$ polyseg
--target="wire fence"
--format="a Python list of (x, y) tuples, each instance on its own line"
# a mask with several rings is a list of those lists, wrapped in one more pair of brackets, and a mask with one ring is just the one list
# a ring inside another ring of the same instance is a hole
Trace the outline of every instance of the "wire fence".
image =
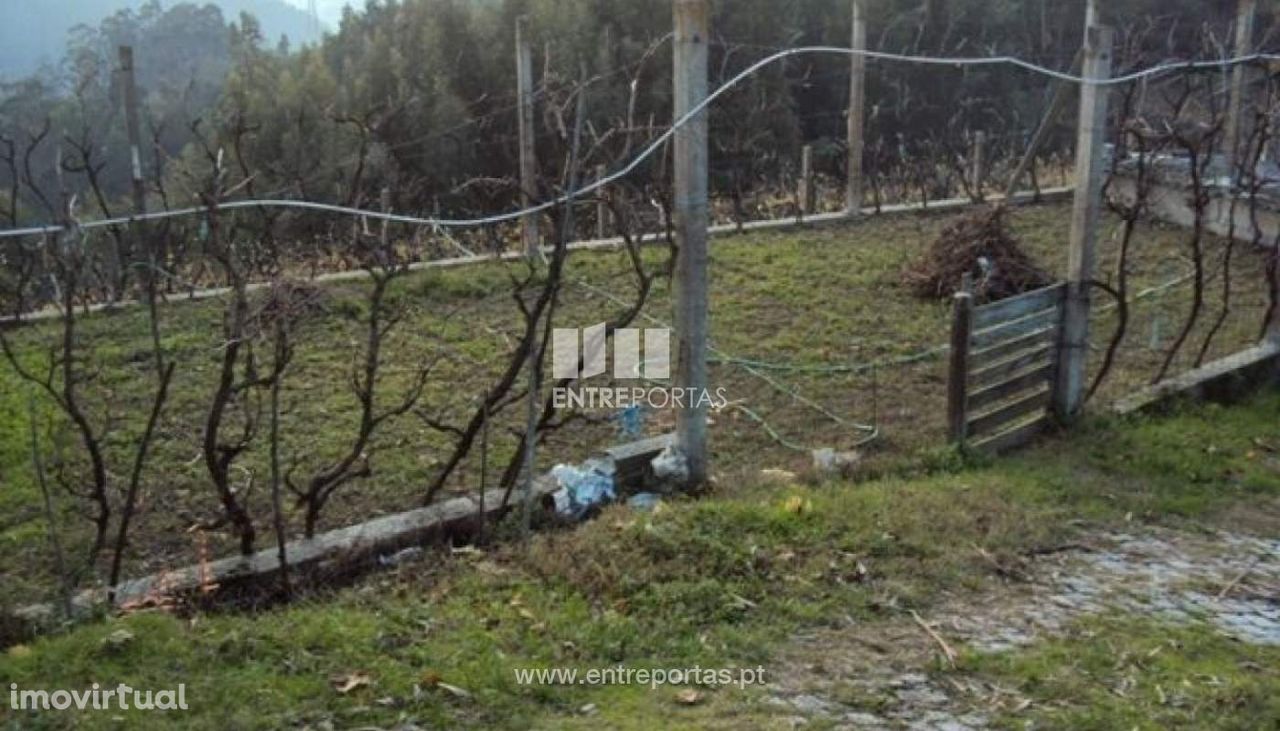
[[(515, 221), (523, 217), (548, 211), (575, 199), (588, 196), (624, 179), (664, 149), (677, 132), (722, 97), (766, 67), (792, 57), (817, 54), (833, 54), (904, 63), (956, 67), (974, 67), (1008, 65), (1063, 82), (1102, 86), (1118, 86), (1174, 73), (1227, 68), (1242, 64), (1280, 60), (1280, 55), (1263, 53), (1218, 60), (1192, 61), (1162, 64), (1112, 78), (1092, 79), (1054, 70), (1009, 56), (981, 57), (929, 57), (821, 46), (781, 50), (752, 64), (713, 91), (620, 168), (599, 179), (544, 201), (513, 211), (470, 218), (444, 218), (408, 215), (309, 201), (273, 199), (216, 202), (215, 206), (222, 210), (234, 210), (246, 208), (276, 208), (335, 213), (367, 219), (440, 228), (475, 228)], [(79, 228), (90, 229), (182, 217), (200, 216), (207, 213), (207, 207), (194, 206), (171, 210), (77, 222)], [(64, 230), (61, 224), (48, 224), (0, 231), (0, 238), (51, 234)]]
[[(160, 314), (168, 355), (181, 364), (185, 379), (157, 447), (172, 492), (153, 494), (145, 527), (152, 545), (220, 519), (200, 460), (189, 457), (207, 414), (204, 397), (215, 388), (211, 361), (227, 351), (228, 304), (236, 290), (214, 258), (230, 249), (262, 297), (251, 304), (266, 311), (271, 286), (283, 280), (333, 281), (308, 304), (317, 311), (299, 327), (295, 370), (282, 390), (289, 425), (281, 448), (299, 461), (340, 451), (359, 418), (347, 381), (357, 372), (370, 309), (363, 277), (373, 251), (429, 271), (396, 281), (401, 327), (386, 341), (381, 384), (391, 393), (411, 388), (420, 363), (435, 364), (421, 403), (367, 445), (376, 478), (336, 496), (328, 520), (334, 524), (419, 503), (424, 474), (439, 474), (445, 455), (526, 337), (513, 281), (537, 277), (514, 247), (520, 218), (539, 215), (550, 241), (567, 205), (575, 206), (575, 240), (620, 233), (662, 241), (670, 224), (668, 144), (681, 127), (770, 65), (801, 56), (850, 57), (850, 49), (809, 47), (777, 50), (732, 76), (692, 113), (667, 126), (646, 123), (634, 135), (635, 151), (601, 176), (586, 166), (581, 186), (556, 185), (536, 204), (499, 213), (415, 214), (269, 195), (152, 212), (0, 231), (6, 276), (17, 275), (29, 290), (5, 307), (18, 315), (52, 302), (80, 307), (120, 305), (131, 286), (158, 275), (163, 299), (216, 299)], [(945, 220), (926, 218), (900, 222), (882, 216), (855, 228), (759, 235), (714, 248), (712, 271), (725, 282), (713, 294), (713, 379), (725, 386), (730, 401), (713, 416), (725, 475), (740, 475), (778, 464), (804, 471), (818, 451), (899, 454), (942, 442), (948, 305), (914, 298), (901, 285), (899, 273), (944, 233)], [(1197, 276), (1186, 260), (1193, 253), (1204, 260), (1200, 289), (1210, 314), (1229, 311), (1225, 328), (1211, 334), (1212, 316), (1188, 333), (1192, 344), (1176, 361), (1179, 369), (1253, 341), (1266, 300), (1263, 256), (1240, 250), (1228, 265), (1226, 243), (1215, 239), (1194, 253), (1181, 228), (1144, 229), (1131, 262), (1116, 259), (1114, 230), (1104, 237), (1102, 272), (1126, 265), (1133, 284), (1118, 369), (1099, 396), (1111, 400), (1151, 380), (1179, 333)], [(872, 128), (866, 151), (867, 204), (874, 209), (951, 200), (980, 201), (998, 196), (1025, 152), (1034, 128), (954, 130), (947, 138), (906, 140)], [(754, 174), (748, 144), (724, 145), (712, 159), (713, 223), (733, 227), (761, 220), (796, 221), (845, 212), (842, 140), (800, 136), (774, 179)], [(150, 378), (141, 367), (151, 342), (143, 307), (113, 317), (80, 319), (72, 365), (97, 362), (130, 434), (137, 432)], [(639, 300), (630, 252), (602, 246), (600, 255), (571, 261), (553, 321), (585, 325), (626, 310)], [(625, 410), (556, 424), (538, 438), (557, 459), (573, 459), (604, 445), (671, 430), (672, 412)], [(1154, 66), (1113, 79), (1083, 79), (1012, 58), (931, 58), (867, 52), (868, 59), (952, 67), (1008, 65), (1065, 83), (1120, 86), (1272, 59), (1271, 54)], [(446, 490), (471, 490), (496, 472), (515, 470), (526, 426), (518, 408), (495, 415), (483, 460), (471, 449), (447, 481)], [(1048, 206), (1014, 214), (1014, 231), (1051, 272), (1063, 271), (1064, 208)], [(244, 446), (238, 492), (254, 516), (270, 512), (269, 496), (255, 487), (271, 469), (269, 450), (261, 440)], [(673, 294), (660, 275), (633, 324), (667, 327)], [(1069, 185), (1072, 162), (1059, 150), (1036, 159), (1032, 187)], [(36, 326), (12, 336), (22, 352), (35, 359), (64, 333)], [(1117, 324), (1115, 304), (1094, 311), (1095, 362)], [(165, 245), (158, 253), (130, 246), (132, 232), (143, 229)], [(497, 100), (471, 127), (514, 113), (514, 106)], [(74, 298), (66, 298), (68, 248), (81, 272)], [(510, 181), (478, 182), (474, 201), (500, 198), (484, 185), (509, 191)], [(671, 252), (654, 246), (637, 256), (656, 270)], [(1230, 271), (1238, 285), (1232, 295), (1220, 295), (1223, 276)], [(801, 161), (809, 144), (812, 178), (802, 180)], [(816, 123), (842, 116), (834, 110), (799, 121)], [(107, 447), (116, 460), (128, 449), (124, 439)], [(409, 147), (452, 131), (442, 130), (401, 144)], [(539, 142), (552, 149), (564, 140), (553, 133)], [(529, 397), (517, 387), (503, 406)], [(543, 86), (539, 100), (564, 91)], [(812, 204), (801, 199), (802, 186), (814, 191)], [(266, 363), (250, 357), (248, 371)], [(69, 455), (67, 469), (84, 466)]]

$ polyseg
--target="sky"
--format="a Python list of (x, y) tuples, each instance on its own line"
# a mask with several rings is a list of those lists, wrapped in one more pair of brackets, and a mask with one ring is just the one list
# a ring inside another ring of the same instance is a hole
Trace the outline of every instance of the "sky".
[[(322, 21), (332, 29), (336, 29), (341, 19), (342, 10), (345, 5), (350, 4), (352, 0), (316, 0), (319, 14)], [(308, 9), (308, 0), (286, 0), (287, 2), (304, 10)]]

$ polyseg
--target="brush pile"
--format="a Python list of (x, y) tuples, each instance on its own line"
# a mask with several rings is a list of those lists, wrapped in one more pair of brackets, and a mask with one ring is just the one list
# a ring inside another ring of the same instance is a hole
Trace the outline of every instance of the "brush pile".
[(996, 206), (975, 211), (962, 217), (944, 229), (922, 258), (912, 263), (902, 274), (903, 284), (919, 297), (933, 299), (949, 297), (961, 289), (964, 275), (971, 274), (976, 304), (993, 302), (1044, 287), (1053, 283), (1053, 279), (1024, 252), (1018, 240), (1008, 230), (1005, 206)]

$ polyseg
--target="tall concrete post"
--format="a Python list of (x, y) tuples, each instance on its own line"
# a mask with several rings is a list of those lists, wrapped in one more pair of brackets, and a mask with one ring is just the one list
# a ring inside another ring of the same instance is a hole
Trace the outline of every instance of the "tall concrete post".
[(120, 46), (119, 52), (120, 73), (128, 141), (130, 149), (130, 161), (131, 189), (134, 214), (146, 214), (146, 194), (141, 155), (141, 124), (134, 63), (134, 55), (132, 46)]
[(973, 188), (973, 197), (975, 202), (980, 203), (985, 200), (983, 188), (986, 178), (985, 159), (987, 139), (985, 131), (977, 131), (974, 135), (972, 145), (972, 155), (971, 184)]
[(812, 145), (805, 144), (802, 148), (801, 154), (800, 175), (797, 195), (800, 218), (813, 213), (816, 203), (816, 192), (814, 187)]
[[(1245, 88), (1250, 69), (1247, 64), (1238, 64), (1232, 70), (1228, 114), (1225, 132), (1224, 149), (1229, 165), (1230, 174), (1235, 175), (1236, 162), (1242, 158), (1240, 143), (1243, 132), (1243, 112)], [(1237, 57), (1247, 56), (1252, 52), (1256, 10), (1256, 0), (1239, 0), (1237, 9), (1235, 51)]]
[[(674, 139), (674, 226), (677, 242), (675, 323), (678, 359), (675, 386), (693, 397), (677, 414), (677, 445), (687, 460), (691, 485), (705, 482), (707, 475), (707, 404), (698, 398), (708, 387), (707, 349), (708, 329), (708, 263), (707, 240), (709, 224), (708, 191), (708, 132), (707, 115), (704, 109), (679, 128)], [(677, 123), (705, 101), (708, 91), (708, 47), (710, 27), (710, 0), (673, 0), (674, 26), (674, 116)]]
[[(527, 36), (527, 18), (521, 17), (516, 20), (516, 52), (518, 99), (518, 133), (520, 182), (522, 207), (529, 207), (533, 203), (537, 189), (537, 168), (534, 125), (533, 59), (532, 48)], [(521, 218), (521, 234), (523, 248), (527, 256), (534, 257), (540, 248), (538, 217), (535, 213)]]
[[(1105, 170), (1105, 144), (1108, 87), (1087, 83), (1082, 84), (1075, 169), (1076, 179), (1070, 235), (1067, 280), (1068, 289), (1060, 339), (1061, 345), (1055, 394), (1055, 410), (1061, 420), (1069, 421), (1079, 414), (1085, 400), (1091, 293), (1091, 281), (1094, 273)], [(1086, 33), (1083, 74), (1086, 79), (1106, 79), (1110, 77), (1114, 34), (1109, 27), (1091, 26)]]
[(852, 48), (855, 52), (851, 59), (850, 98), (848, 114), (847, 145), (848, 149), (847, 170), (846, 210), (849, 216), (856, 216), (861, 213), (864, 195), (863, 164), (865, 127), (866, 57), (856, 52), (867, 50), (866, 0), (852, 0)]

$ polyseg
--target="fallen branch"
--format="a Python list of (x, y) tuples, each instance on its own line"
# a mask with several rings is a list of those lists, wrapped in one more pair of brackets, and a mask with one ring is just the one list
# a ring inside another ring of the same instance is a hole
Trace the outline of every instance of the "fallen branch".
[(923, 620), (915, 610), (911, 610), (911, 615), (913, 619), (929, 636), (940, 648), (950, 667), (954, 669), (956, 666), (957, 654), (953, 648), (932, 628)]
[(1226, 584), (1216, 596), (1216, 600), (1222, 600), (1243, 581), (1246, 576), (1251, 572), (1258, 562), (1256, 556), (1253, 561), (1236, 575), (1231, 581)]

